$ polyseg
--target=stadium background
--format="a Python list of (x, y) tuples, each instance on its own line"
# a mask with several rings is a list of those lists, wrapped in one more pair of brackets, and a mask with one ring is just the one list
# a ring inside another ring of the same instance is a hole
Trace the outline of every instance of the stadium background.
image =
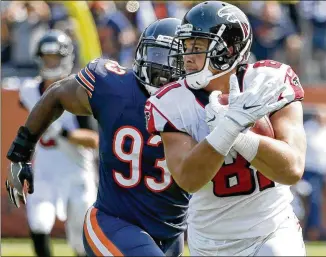
[[(19, 237), (24, 238), (28, 236), (25, 208), (16, 209), (9, 201), (4, 186), (8, 163), (5, 156), (11, 142), (15, 136), (17, 129), (25, 120), (27, 113), (19, 104), (17, 89), (25, 78), (35, 76), (38, 72), (31, 56), (24, 56), (25, 60), (21, 61), (15, 50), (22, 46), (17, 44), (16, 40), (23, 39), (18, 37), (13, 26), (13, 11), (23, 8), (36, 8), (39, 16), (43, 18), (42, 25), (48, 24), (48, 27), (63, 29), (72, 36), (77, 47), (77, 61), (74, 69), (77, 70), (89, 61), (102, 54), (111, 57), (126, 66), (131, 66), (134, 48), (138, 40), (139, 35), (146, 25), (157, 18), (163, 18), (168, 16), (181, 17), (186, 10), (197, 2), (180, 2), (147, 1), (143, 2), (131, 1), (76, 1), (62, 2), (58, 1), (42, 2), (14, 1), (16, 2), (1, 2), (1, 47), (2, 53), (1, 64), (1, 161), (1, 238)], [(279, 3), (275, 1), (261, 2), (252, 2), (248, 1), (240, 4), (251, 18), (255, 34), (261, 41), (258, 47), (253, 48), (253, 54), (259, 59), (266, 57), (291, 64), (299, 75), (305, 90), (305, 115), (307, 119), (318, 109), (324, 110), (326, 95), (326, 14), (314, 13), (318, 10), (295, 1)], [(282, 34), (276, 33), (264, 34), (260, 26), (266, 16), (272, 16), (281, 11), (280, 22), (273, 24), (274, 28), (292, 28)], [(326, 190), (321, 193), (324, 200), (319, 240), (326, 239), (326, 206), (325, 202)], [(51, 235), (59, 238), (64, 237), (64, 224), (57, 221)], [(324, 56), (325, 70), (315, 71), (324, 63), (317, 56)], [(38, 36), (31, 29), (31, 37), (28, 41), (35, 41)], [(29, 42), (27, 46), (30, 53), (34, 42)], [(110, 45), (109, 39), (118, 43)], [(271, 57), (265, 53), (276, 53)], [(254, 16), (252, 9), (257, 11)], [(317, 3), (322, 1), (309, 1)], [(29, 11), (26, 18), (27, 23)], [(319, 8), (323, 8), (320, 4)]]

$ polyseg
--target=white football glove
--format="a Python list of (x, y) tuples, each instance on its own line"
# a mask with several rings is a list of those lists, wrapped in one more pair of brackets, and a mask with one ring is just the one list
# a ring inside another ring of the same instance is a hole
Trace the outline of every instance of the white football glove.
[(286, 89), (286, 85), (278, 78), (272, 78), (265, 81), (266, 75), (262, 73), (256, 76), (249, 89), (241, 93), (236, 75), (231, 75), (230, 80), (229, 105), (228, 110), (224, 115), (239, 125), (242, 129), (242, 130), (254, 124), (257, 120), (270, 113), (280, 109), (286, 105), (289, 101), (286, 99), (278, 100), (281, 93)]
[[(222, 92), (220, 91), (214, 90), (209, 96), (209, 103), (205, 108), (206, 112), (206, 116), (205, 120), (210, 132), (212, 132), (215, 127), (221, 122), (223, 122), (223, 119), (226, 112), (227, 112), (228, 107), (229, 106), (220, 104), (219, 100), (218, 99)], [(232, 147), (229, 152), (229, 156), (234, 159), (237, 158), (237, 153)]]
[[(221, 105), (218, 99), (220, 94), (221, 96), (221, 91), (214, 91), (210, 94), (209, 99), (209, 103), (205, 108), (206, 112), (206, 116), (205, 120), (208, 126), (210, 132), (212, 132), (217, 125), (221, 122), (223, 122), (223, 120), (224, 116), (227, 111), (228, 107), (228, 105)], [(232, 147), (229, 152), (230, 156), (235, 159), (237, 155), (237, 153)]]

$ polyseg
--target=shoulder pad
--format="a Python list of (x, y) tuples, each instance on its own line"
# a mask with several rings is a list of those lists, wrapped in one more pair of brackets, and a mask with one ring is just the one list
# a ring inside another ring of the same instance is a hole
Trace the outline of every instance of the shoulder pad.
[(184, 132), (190, 134), (189, 128), (190, 124), (193, 119), (193, 115), (196, 115), (196, 100), (193, 94), (186, 87), (182, 81), (178, 81), (169, 84), (163, 87), (154, 95), (149, 98), (146, 103), (145, 108), (145, 113), (147, 128), (150, 133), (155, 134), (162, 132), (169, 132), (173, 131)]
[(101, 58), (97, 58), (88, 63), (85, 67), (79, 71), (75, 78), (79, 84), (85, 88), (90, 98), (91, 98), (96, 87), (98, 88), (102, 83), (104, 78), (106, 80), (106, 84), (114, 83), (117, 77), (127, 74), (127, 68), (121, 66), (115, 61), (107, 59)]
[[(264, 61), (259, 61), (253, 64), (248, 64), (246, 70), (243, 75), (243, 90), (246, 90), (251, 84), (253, 80), (259, 73), (263, 73), (267, 75), (267, 79), (274, 77), (280, 78), (280, 82), (287, 84), (287, 88), (280, 97), (281, 98), (285, 97), (289, 99), (290, 102), (295, 101), (302, 100), (304, 96), (304, 91), (297, 75), (290, 66), (276, 61), (270, 60), (262, 60)], [(238, 82), (241, 83), (241, 81)]]

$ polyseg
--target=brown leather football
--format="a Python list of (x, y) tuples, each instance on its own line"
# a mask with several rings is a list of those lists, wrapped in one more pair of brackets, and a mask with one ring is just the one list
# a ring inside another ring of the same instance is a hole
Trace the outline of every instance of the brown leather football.
[[(257, 121), (256, 122), (255, 124), (250, 130), (257, 134), (273, 138), (275, 137), (274, 131), (271, 123), (268, 117), (266, 116), (264, 116), (264, 117)], [(220, 104), (224, 105), (228, 105), (228, 94), (222, 94), (220, 95), (219, 96), (219, 100)]]

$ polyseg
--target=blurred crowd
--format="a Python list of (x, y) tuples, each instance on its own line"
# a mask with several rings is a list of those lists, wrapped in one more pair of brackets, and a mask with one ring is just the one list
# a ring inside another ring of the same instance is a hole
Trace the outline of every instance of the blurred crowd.
[[(247, 1), (245, 2), (232, 2), (245, 11), (249, 18), (253, 28), (254, 38), (252, 49), (252, 60), (273, 59), (290, 64), (299, 75), (303, 84), (320, 83), (326, 80), (326, 1), (320, 1), (281, 1)], [(198, 1), (89, 1), (88, 4), (95, 21), (99, 37), (103, 55), (116, 60), (123, 66), (130, 66), (133, 60), (133, 53), (140, 34), (146, 26), (157, 19), (168, 17), (181, 17)], [(35, 63), (33, 59), (33, 53), (38, 38), (49, 28), (61, 29), (74, 38), (74, 21), (69, 15), (63, 4), (59, 2), (31, 1), (10, 1), (1, 3), (1, 60), (5, 70), (3, 76), (10, 74), (17, 69), (22, 70), (35, 68)]]
[(303, 177), (296, 185), (292, 186), (292, 191), (294, 195), (294, 199), (292, 203), (294, 210), (302, 225), (304, 233), (304, 238), (311, 241), (318, 240), (326, 240), (326, 159), (326, 108), (326, 104), (318, 107), (320, 108), (306, 108), (304, 115), (304, 128), (306, 133), (307, 143), (307, 147), (305, 169)]
[[(253, 29), (254, 38), (252, 49), (251, 61), (267, 59), (272, 59), (290, 64), (299, 76), (303, 85), (315, 84), (326, 85), (326, 1), (259, 1), (231, 2), (240, 7), (248, 16)], [(76, 53), (78, 57), (78, 45), (74, 29), (75, 23), (62, 2), (30, 1), (7, 1), (1, 3), (1, 50), (2, 78), (15, 76), (22, 77), (37, 75), (38, 70), (34, 58), (34, 53), (38, 39), (49, 29), (59, 29), (64, 31), (74, 40)], [(89, 1), (88, 5), (95, 22), (103, 56), (116, 60), (123, 66), (130, 67), (133, 61), (135, 48), (140, 34), (149, 24), (157, 19), (168, 17), (175, 17), (180, 18), (198, 1)], [(325, 186), (326, 168), (326, 144), (321, 142), (326, 142), (326, 118), (325, 113), (314, 112), (313, 116), (308, 114), (305, 126), (308, 138), (307, 165), (304, 180), (292, 189), (297, 197), (294, 203), (298, 214), (306, 225), (306, 237), (311, 240), (320, 239), (326, 236), (325, 230), (326, 224), (322, 224), (322, 201), (326, 194)], [(75, 65), (76, 71), (81, 66), (77, 61)]]

